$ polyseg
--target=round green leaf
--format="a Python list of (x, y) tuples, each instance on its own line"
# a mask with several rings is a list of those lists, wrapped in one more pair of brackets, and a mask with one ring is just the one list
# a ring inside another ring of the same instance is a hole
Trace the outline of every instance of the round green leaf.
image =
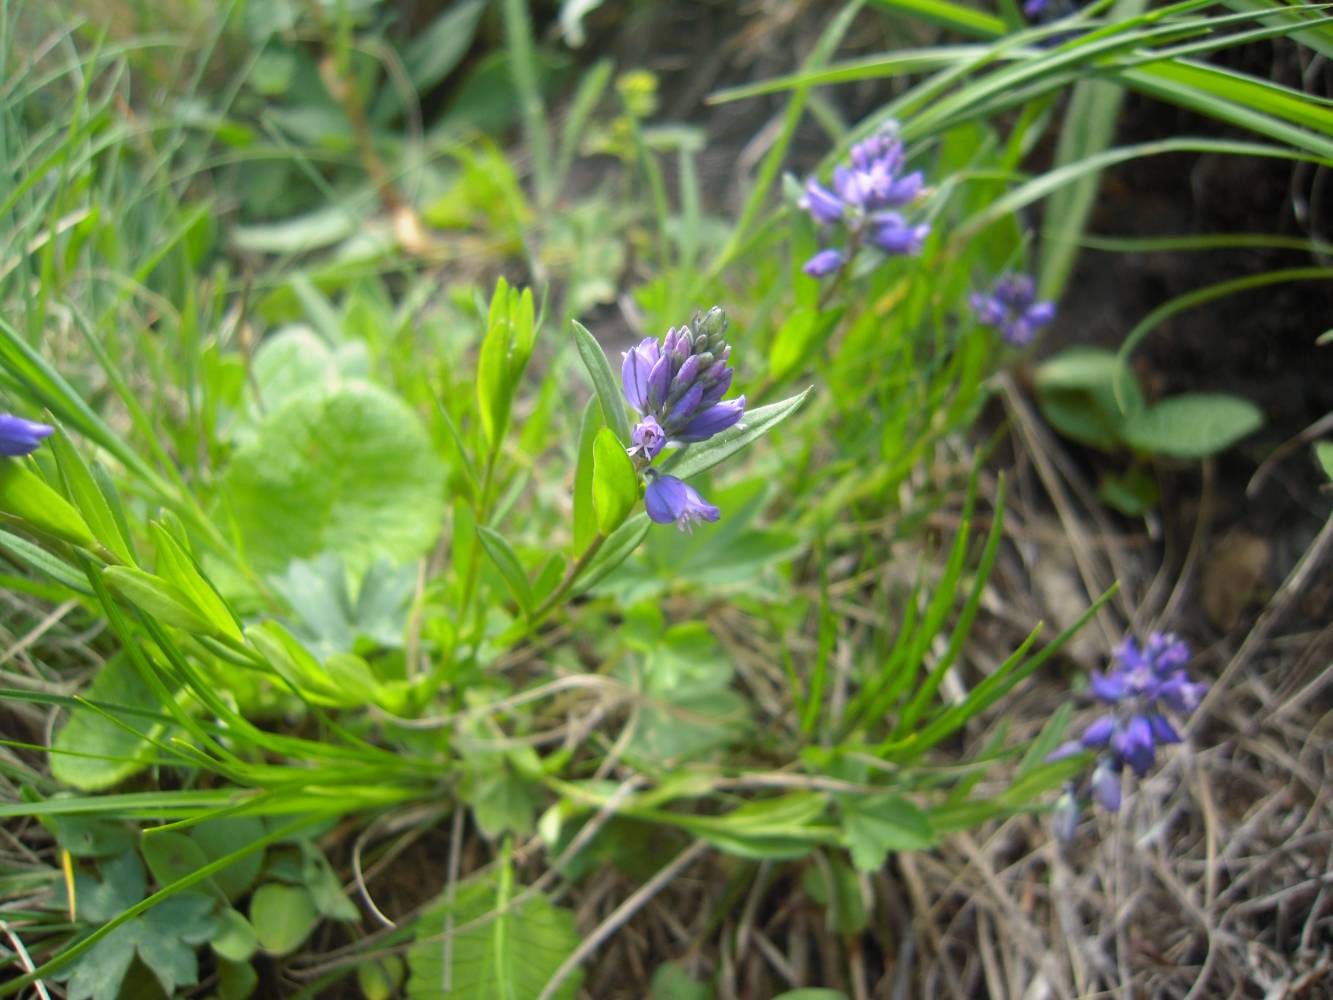
[(250, 919), (256, 933), (259, 945), (272, 954), (283, 955), (295, 950), (311, 932), (317, 920), (317, 909), (307, 888), (268, 882), (255, 891), (250, 904)]
[(218, 929), (211, 941), (212, 950), (220, 957), (233, 962), (246, 962), (258, 948), (258, 941), (255, 929), (243, 915), (234, 909), (228, 908), (222, 911)]
[[(263, 836), (266, 832), (261, 820), (253, 816), (225, 816), (199, 823), (189, 831), (189, 836), (201, 849), (209, 862), (216, 861), (242, 848)], [(265, 852), (258, 850), (241, 857), (212, 876), (212, 880), (222, 891), (229, 901), (235, 902), (250, 889), (262, 868)]]
[(1247, 400), (1223, 394), (1184, 394), (1164, 399), (1149, 408), (1126, 419), (1122, 428), (1122, 436), (1131, 446), (1141, 451), (1181, 458), (1200, 458), (1219, 452), (1257, 429), (1263, 422), (1261, 410)]
[(282, 571), (293, 558), (310, 558), (325, 551), (337, 554), (356, 577), (376, 558), (402, 562), (418, 557), (433, 543), (443, 515), (442, 468), (416, 415), (397, 396), (365, 383), (348, 383), (331, 394), (302, 394), (268, 416), (255, 440), (238, 451), (225, 477), (226, 500), (252, 566), (262, 573)]

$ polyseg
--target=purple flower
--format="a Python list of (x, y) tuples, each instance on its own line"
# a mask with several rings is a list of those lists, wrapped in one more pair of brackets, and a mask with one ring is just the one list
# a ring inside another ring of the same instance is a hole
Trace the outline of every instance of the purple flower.
[(634, 429), (632, 433), (633, 446), (628, 450), (631, 456), (642, 454), (651, 462), (661, 450), (666, 442), (666, 437), (657, 420), (651, 416), (646, 416)]
[(1123, 762), (1129, 765), (1140, 778), (1146, 775), (1154, 760), (1154, 742), (1150, 725), (1143, 716), (1132, 716), (1123, 726), (1118, 728), (1111, 741), (1115, 755)]
[(1015, 346), (1024, 346), (1033, 340), (1039, 328), (1051, 322), (1055, 315), (1054, 302), (1035, 302), (1035, 285), (1031, 277), (1023, 274), (1012, 274), (1000, 277), (990, 293), (974, 293), (969, 299), (978, 323), (998, 329), (1005, 341)]
[(806, 193), (799, 202), (799, 206), (808, 212), (817, 223), (826, 225), (841, 221), (844, 215), (845, 206), (839, 197), (812, 178), (807, 183)]
[(676, 523), (682, 531), (691, 532), (695, 523), (701, 521), (715, 522), (720, 518), (719, 508), (706, 502), (692, 487), (675, 477), (668, 475), (653, 474), (650, 478), (645, 494), (645, 506), (650, 519), (659, 524)]
[(745, 404), (745, 396), (741, 395), (737, 399), (719, 403), (701, 411), (677, 434), (678, 440), (685, 442), (698, 442), (706, 440), (737, 423), (743, 415)]
[(913, 226), (907, 224), (900, 214), (892, 212), (886, 212), (879, 215), (876, 220), (876, 224), (870, 236), (870, 242), (886, 253), (892, 255), (919, 255), (931, 228), (925, 224)]
[(744, 397), (722, 403), (721, 399), (731, 385), (734, 370), (728, 364), (730, 349), (725, 340), (727, 322), (721, 309), (716, 308), (695, 316), (692, 323), (668, 330), (660, 342), (648, 337), (623, 355), (622, 384), (626, 398), (642, 417), (634, 432), (631, 454), (652, 461), (668, 441), (699, 442), (736, 423), (744, 413)]
[(823, 278), (841, 269), (846, 262), (845, 255), (840, 251), (832, 248), (819, 251), (803, 265), (803, 272), (814, 278)]
[(930, 230), (929, 225), (912, 225), (896, 211), (918, 201), (925, 187), (924, 175), (919, 171), (903, 174), (905, 152), (895, 123), (890, 122), (883, 131), (854, 145), (849, 152), (847, 161), (834, 167), (830, 189), (811, 177), (798, 204), (822, 227), (840, 225), (847, 235), (845, 249), (824, 248), (804, 264), (803, 271), (813, 277), (822, 278), (842, 268), (863, 242), (869, 242), (890, 255), (914, 255), (919, 253)]
[(1104, 715), (1095, 721), (1085, 730), (1080, 742), (1085, 749), (1100, 749), (1107, 745), (1116, 729), (1116, 721), (1113, 715)]
[(8, 414), (0, 414), (0, 455), (8, 457), (17, 457), (29, 454), (39, 446), (42, 440), (54, 432), (54, 428), (42, 423), (30, 421)]
[(1189, 713), (1197, 707), (1207, 689), (1206, 684), (1190, 681), (1187, 671), (1190, 654), (1187, 644), (1171, 633), (1153, 633), (1143, 645), (1129, 637), (1117, 649), (1107, 672), (1092, 671), (1089, 687), (1096, 698), (1111, 709), (1088, 725), (1079, 740), (1064, 744), (1047, 758), (1053, 760), (1090, 750), (1100, 753), (1088, 784), (1092, 796), (1107, 810), (1118, 809), (1121, 799), (1121, 774), (1127, 767), (1142, 779), (1151, 769), (1159, 746), (1181, 743), (1182, 737), (1165, 712)]

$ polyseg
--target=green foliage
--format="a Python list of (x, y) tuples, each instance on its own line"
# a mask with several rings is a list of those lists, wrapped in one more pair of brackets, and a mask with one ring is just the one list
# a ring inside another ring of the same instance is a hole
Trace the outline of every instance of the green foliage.
[(417, 557), (435, 540), (443, 513), (441, 490), (443, 470), (414, 414), (392, 394), (368, 384), (349, 384), (328, 394), (303, 392), (266, 417), (254, 441), (237, 450), (225, 475), (225, 510), (251, 565), (260, 573), (283, 572), (293, 559), (308, 559), (332, 553), (358, 578), (375, 559), (402, 561)]
[[(893, 853), (928, 849), (949, 833), (1041, 806), (1084, 762), (1045, 760), (1065, 735), (1068, 705), (1024, 748), (995, 723), (1000, 701), (1047, 666), (1109, 595), (1051, 640), (1035, 625), (997, 666), (971, 655), (1000, 581), (990, 575), (1005, 540), (1003, 482), (974, 429), (1008, 353), (971, 319), (967, 295), (1003, 271), (1033, 270), (1048, 293), (1084, 294), (1067, 280), (1094, 221), (1099, 177), (1146, 156), (1261, 157), (1274, 166), (1333, 160), (1329, 108), (1310, 96), (1206, 60), (1232, 46), (1288, 37), (1327, 48), (1327, 13), (1116, 3), (1096, 18), (1030, 26), (947, 0), (854, 2), (823, 18), (803, 63), (782, 76), (711, 96), (717, 102), (786, 95), (734, 219), (715, 212), (701, 129), (662, 120), (658, 77), (604, 59), (562, 93), (569, 57), (548, 47), (523, 0), (463, 0), (414, 22), (391, 4), (279, 2), (195, 15), (208, 48), (184, 49), (166, 35), (105, 39), (34, 13), (57, 41), (36, 51), (7, 9), (2, 54), (25, 71), (0, 97), (10, 170), (1, 182), (0, 387), (3, 404), (60, 426), (32, 459), (0, 459), (0, 553), (32, 686), (4, 693), (20, 711), (63, 710), (42, 774), (25, 762), (0, 816), (37, 818), (76, 865), (74, 931), (53, 893), (30, 936), (38, 971), (0, 983), (0, 997), (63, 974), (73, 998), (185, 992), (200, 981), (199, 948), (224, 1000), (272, 990), (270, 968), (320, 965), (321, 921), (360, 921), (342, 886), (396, 871), (399, 845), (444, 843), (440, 823), (460, 817), (447, 890), (423, 917), (391, 932), (411, 945), (405, 990), (410, 997), (508, 997), (575, 996), (582, 972), (563, 968), (585, 938), (537, 879), (556, 867), (575, 901), (591, 873), (612, 864), (641, 882), (696, 843), (729, 886), (705, 933), (762, 877), (824, 909), (835, 956), (881, 925), (876, 873)], [(1326, 267), (1239, 276), (1162, 303), (1124, 334), (1118, 353), (1080, 345), (1035, 362), (1035, 394), (1044, 418), (1067, 438), (1129, 460), (1103, 476), (1099, 495), (1122, 512), (1150, 510), (1168, 463), (1220, 453), (1261, 426), (1259, 410), (1238, 398), (1188, 391), (1149, 400), (1129, 357), (1145, 335), (1189, 307), (1280, 282), (1327, 280)], [(655, 336), (715, 301), (728, 309), (743, 421), (705, 442), (671, 447), (656, 468), (694, 482), (723, 515), (689, 535), (648, 522), (612, 338)], [(819, 177), (854, 143), (895, 117), (928, 187), (913, 211), (933, 227), (920, 257), (863, 258), (823, 286), (801, 271), (821, 235), (799, 206), (805, 177), (782, 175), (808, 112), (831, 141)], [(1116, 147), (1117, 117), (1129, 90), (1201, 113), (1258, 140), (1180, 136)], [(865, 16), (923, 20), (965, 37), (901, 51), (839, 53)], [(653, 971), (651, 997), (702, 1000), (702, 947)], [(406, 972), (392, 956), (341, 956), (367, 998), (394, 996)], [(836, 84), (885, 99), (862, 120), (843, 120)], [(597, 32), (588, 4), (563, 5), (564, 33)], [(840, 992), (809, 987), (785, 1000), (833, 1000)], [(1316, 442), (1315, 459), (1333, 479), (1333, 447)], [(57, 622), (87, 639), (46, 639)], [(573, 337), (538, 339), (544, 320)], [(1285, 249), (1328, 249), (1284, 236)]]
[[(154, 975), (167, 996), (174, 996), (177, 986), (190, 986), (200, 981), (194, 947), (211, 938), (217, 926), (213, 900), (202, 894), (182, 892), (154, 906), (141, 916), (123, 923), (102, 939), (67, 970), (69, 996), (78, 1000), (115, 1000), (136, 955)], [(89, 923), (105, 922), (144, 898), (146, 886), (142, 865), (134, 852), (127, 852), (102, 864), (100, 881), (79, 873), (74, 877), (79, 919)]]
[[(407, 955), (409, 973), (405, 994), (413, 1000), (501, 1000), (516, 997), (538, 997), (563, 960), (580, 944), (572, 913), (549, 903), (541, 893), (523, 893), (520, 899), (506, 872), (498, 879), (481, 878), (458, 886), (451, 899), (446, 897), (417, 923), (416, 943)], [(575, 973), (552, 995), (557, 1000), (571, 1000), (577, 993), (580, 977)]]
[(1043, 363), (1036, 374), (1042, 412), (1064, 435), (1107, 452), (1126, 447), (1146, 454), (1193, 460), (1220, 452), (1262, 426), (1262, 413), (1250, 402), (1230, 395), (1193, 393), (1168, 397), (1149, 405), (1135, 380), (1118, 355), (1093, 348), (1071, 348)]

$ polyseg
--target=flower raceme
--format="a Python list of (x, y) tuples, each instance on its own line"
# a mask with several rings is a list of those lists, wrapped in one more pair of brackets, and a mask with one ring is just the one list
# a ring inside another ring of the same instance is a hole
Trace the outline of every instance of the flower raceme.
[[(1142, 646), (1132, 637), (1125, 640), (1116, 652), (1110, 671), (1093, 673), (1089, 684), (1093, 695), (1109, 709), (1088, 725), (1079, 739), (1064, 744), (1051, 755), (1053, 760), (1087, 750), (1100, 752), (1089, 782), (1092, 795), (1103, 808), (1115, 812), (1121, 805), (1121, 776), (1126, 767), (1141, 779), (1152, 768), (1158, 746), (1182, 742), (1166, 712), (1187, 716), (1200, 704), (1208, 685), (1191, 680), (1186, 668), (1190, 658), (1189, 646), (1173, 634), (1153, 633)], [(1062, 834), (1067, 840), (1077, 819), (1076, 807), (1070, 820), (1070, 804), (1077, 800), (1078, 782), (1068, 788), (1057, 813)]]
[(978, 321), (999, 331), (1006, 342), (1014, 346), (1025, 346), (1033, 340), (1039, 328), (1051, 322), (1055, 315), (1055, 304), (1048, 301), (1036, 302), (1035, 282), (1029, 275), (1011, 274), (999, 278), (990, 293), (973, 293), (970, 302)]
[(922, 172), (902, 173), (905, 157), (904, 146), (898, 137), (896, 123), (890, 123), (883, 131), (853, 146), (847, 162), (834, 168), (831, 190), (812, 177), (799, 204), (823, 228), (842, 227), (848, 234), (845, 249), (823, 248), (804, 264), (803, 270), (812, 277), (821, 278), (841, 270), (864, 241), (891, 256), (918, 255), (930, 230), (930, 225), (909, 223), (899, 210), (913, 204), (925, 189)]
[(730, 349), (725, 340), (727, 321), (722, 309), (715, 307), (706, 313), (696, 315), (691, 323), (671, 328), (661, 339), (647, 338), (623, 354), (622, 385), (626, 398), (641, 418), (632, 430), (629, 452), (639, 469), (646, 470), (649, 479), (644, 501), (650, 518), (657, 523), (675, 523), (683, 530), (690, 530), (696, 521), (716, 521), (721, 513), (680, 480), (648, 468), (668, 443), (699, 443), (736, 424), (744, 414), (745, 396), (723, 401), (735, 373), (729, 365)]
[(41, 441), (53, 433), (54, 427), (7, 414), (0, 414), (0, 456), (17, 457), (27, 455), (39, 447)]

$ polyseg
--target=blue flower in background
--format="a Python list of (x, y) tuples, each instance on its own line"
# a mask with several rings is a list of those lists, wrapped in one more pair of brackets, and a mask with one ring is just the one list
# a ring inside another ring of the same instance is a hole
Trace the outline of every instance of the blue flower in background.
[(999, 331), (1006, 342), (1016, 346), (1024, 346), (1033, 340), (1038, 329), (1052, 321), (1055, 315), (1055, 305), (1051, 302), (1036, 302), (1035, 297), (1035, 283), (1030, 276), (1022, 274), (1004, 275), (997, 281), (989, 294), (977, 292), (971, 296), (970, 302), (978, 321)]
[[(1089, 686), (1096, 697), (1108, 710), (1087, 726), (1079, 739), (1064, 744), (1051, 755), (1051, 760), (1090, 750), (1100, 753), (1089, 781), (1092, 797), (1106, 810), (1117, 811), (1121, 803), (1121, 777), (1126, 767), (1142, 779), (1155, 763), (1157, 747), (1181, 742), (1181, 737), (1166, 713), (1191, 714), (1202, 700), (1208, 685), (1190, 680), (1187, 667), (1191, 655), (1187, 645), (1172, 633), (1153, 633), (1143, 645), (1128, 637), (1116, 652), (1110, 669), (1105, 673), (1093, 671)], [(1077, 796), (1078, 782), (1073, 782), (1057, 807), (1057, 826), (1060, 831), (1073, 830), (1068, 816), (1068, 800)]]
[(0, 455), (8, 457), (17, 457), (29, 454), (37, 448), (43, 440), (54, 432), (54, 427), (7, 414), (0, 414)]
[(812, 177), (799, 204), (820, 227), (842, 226), (847, 232), (847, 246), (843, 251), (829, 246), (822, 249), (803, 265), (804, 273), (819, 279), (839, 271), (853, 256), (864, 240), (886, 254), (897, 256), (919, 254), (930, 231), (929, 225), (908, 223), (897, 210), (916, 202), (925, 187), (922, 172), (901, 173), (905, 158), (904, 148), (898, 136), (896, 123), (889, 123), (885, 130), (853, 146), (847, 162), (834, 168), (831, 190)]

